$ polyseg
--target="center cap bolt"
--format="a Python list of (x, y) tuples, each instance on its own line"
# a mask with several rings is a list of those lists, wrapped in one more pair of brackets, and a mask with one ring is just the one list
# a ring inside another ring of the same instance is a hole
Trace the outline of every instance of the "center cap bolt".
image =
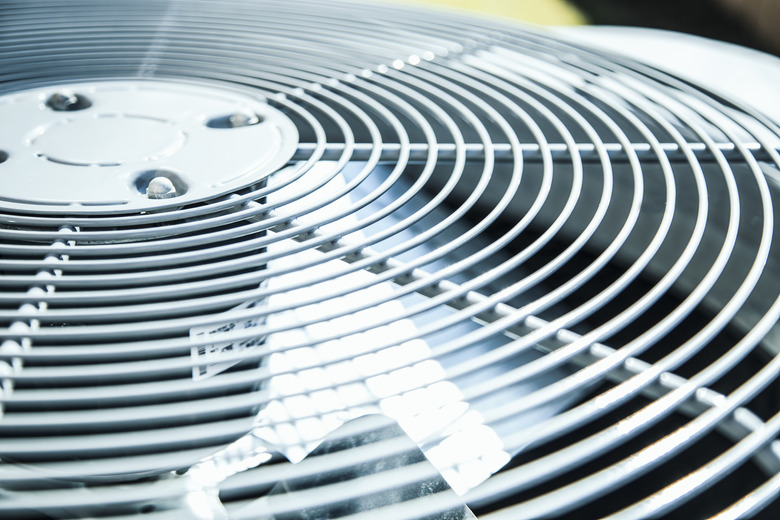
[(64, 90), (53, 94), (47, 100), (46, 105), (50, 108), (56, 111), (70, 111), (81, 110), (90, 107), (91, 103), (88, 99), (69, 90)]
[(155, 177), (150, 181), (146, 191), (147, 198), (152, 199), (166, 199), (176, 197), (176, 189), (171, 180), (165, 177)]

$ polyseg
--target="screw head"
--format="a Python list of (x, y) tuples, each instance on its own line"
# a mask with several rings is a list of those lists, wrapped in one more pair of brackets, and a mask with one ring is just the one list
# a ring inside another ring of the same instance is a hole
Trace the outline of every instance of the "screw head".
[(256, 125), (262, 122), (262, 118), (252, 111), (248, 110), (242, 110), (232, 113), (212, 118), (206, 122), (206, 127), (218, 129), (229, 129), (245, 127)]
[(62, 90), (51, 95), (47, 100), (46, 105), (50, 108), (56, 111), (70, 111), (81, 110), (90, 107), (91, 103), (88, 98), (68, 90)]
[(160, 176), (152, 179), (149, 183), (146, 192), (147, 198), (152, 199), (165, 199), (172, 198), (177, 196), (176, 189), (171, 180), (165, 177)]
[(249, 126), (257, 124), (260, 122), (259, 117), (255, 114), (251, 112), (237, 112), (229, 116), (229, 123), (231, 127), (235, 128)]

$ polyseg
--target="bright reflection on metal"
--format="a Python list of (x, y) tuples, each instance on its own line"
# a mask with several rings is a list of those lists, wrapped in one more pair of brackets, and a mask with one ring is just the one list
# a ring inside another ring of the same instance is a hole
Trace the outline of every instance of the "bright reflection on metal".
[[(293, 461), (300, 461), (331, 432), (347, 421), (367, 414), (381, 413), (396, 421), (416, 443), (440, 435), (440, 441), (424, 449), (425, 454), (456, 492), (461, 494), (482, 482), (509, 461), (511, 455), (505, 451), (499, 436), (487, 424), (479, 412), (470, 408), (458, 386), (446, 380), (445, 371), (423, 339), (401, 341), (405, 337), (419, 335), (413, 320), (403, 319), (356, 334), (348, 334), (355, 323), (368, 324), (399, 316), (405, 308), (401, 302), (392, 301), (334, 319), (296, 328), (294, 324), (314, 319), (357, 301), (367, 301), (384, 296), (392, 297), (393, 289), (390, 283), (372, 283), (373, 274), (361, 271), (338, 277), (343, 262), (337, 260), (326, 262), (317, 260), (323, 254), (314, 250), (298, 254), (297, 261), (314, 261), (315, 267), (290, 274), (300, 283), (310, 276), (322, 279), (332, 273), (333, 279), (291, 291), (274, 293), (269, 302), (271, 306), (293, 305), (294, 309), (269, 316), (268, 326), (282, 328), (287, 324), (291, 329), (269, 335), (265, 342), (272, 350), (266, 365), (272, 374), (267, 387), (271, 399), (258, 417), (254, 435), (268, 442)], [(326, 297), (345, 285), (358, 285), (365, 281), (369, 288), (322, 303), (297, 307), (295, 303)], [(336, 176), (316, 193), (297, 201), (303, 207), (311, 203), (311, 198), (341, 193), (346, 181)], [(349, 200), (341, 200), (325, 209), (309, 215), (301, 221), (323, 219), (323, 212), (342, 210)], [(283, 276), (269, 280), (271, 290), (288, 280)], [(398, 341), (395, 346), (377, 350), (379, 344)], [(294, 348), (301, 342), (315, 342), (313, 347)], [(336, 339), (317, 343), (319, 337), (340, 336)], [(352, 360), (328, 363), (346, 355)], [(271, 246), (283, 247), (290, 244), (279, 242)]]

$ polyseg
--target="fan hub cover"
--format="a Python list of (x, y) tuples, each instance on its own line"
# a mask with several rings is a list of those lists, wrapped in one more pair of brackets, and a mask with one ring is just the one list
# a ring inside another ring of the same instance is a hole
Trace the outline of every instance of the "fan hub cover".
[[(258, 183), (289, 161), (298, 146), (298, 132), (290, 119), (260, 98), (224, 88), (161, 81), (142, 80), (69, 84), (29, 90), (0, 97), (0, 119), (24, 122), (24, 127), (5, 125), (0, 132), (7, 159), (3, 166), (3, 193), (0, 197), (0, 207), (36, 212), (56, 212), (67, 206), (69, 211), (84, 212), (116, 211), (135, 212), (185, 204), (228, 194), (240, 188)], [(175, 187), (174, 197), (158, 198), (147, 194), (148, 182), (157, 177), (168, 179)]]

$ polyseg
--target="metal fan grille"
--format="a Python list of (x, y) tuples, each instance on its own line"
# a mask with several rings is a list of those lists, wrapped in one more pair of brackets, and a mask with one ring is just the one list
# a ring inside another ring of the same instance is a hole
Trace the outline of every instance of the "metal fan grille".
[[(466, 503), (488, 519), (560, 516), (598, 503), (600, 515), (634, 518), (679, 511), (709, 489), (733, 488), (743, 466), (754, 481), (704, 513), (728, 519), (776, 505), (780, 475), (777, 403), (778, 246), (773, 230), (780, 158), (778, 126), (757, 113), (673, 77), (623, 58), (587, 50), (530, 29), (431, 11), (343, 2), (99, 2), (9, 2), (0, 7), (0, 94), (110, 81), (159, 81), (233, 90), (262, 101), (295, 124), (299, 140), (291, 161), (271, 175), (212, 197), (143, 211), (114, 211), (86, 206), (43, 208), (26, 200), (0, 201), (0, 305), (2, 386), (0, 508), (11, 514), (118, 516), (141, 512), (175, 519), (201, 492), (246, 495), (278, 479), (276, 466), (260, 464), (230, 478), (202, 462), (235, 441), (247, 462), (257, 455), (256, 437), (298, 459), (348, 418), (379, 411), (395, 418), (463, 497), (437, 492), (353, 516), (392, 519), (432, 516)], [(431, 479), (431, 467), (422, 461), (387, 474), (268, 498), (261, 511), (218, 503), (210, 517), (280, 517), (304, 506), (323, 507)], [(376, 455), (356, 449), (353, 454), (307, 459), (286, 474), (299, 480), (323, 471), (343, 456), (357, 464)], [(0, 174), (15, 167), (15, 148), (6, 144)], [(644, 484), (628, 503), (614, 498), (636, 480)], [(681, 455), (703, 453), (683, 465)]]

